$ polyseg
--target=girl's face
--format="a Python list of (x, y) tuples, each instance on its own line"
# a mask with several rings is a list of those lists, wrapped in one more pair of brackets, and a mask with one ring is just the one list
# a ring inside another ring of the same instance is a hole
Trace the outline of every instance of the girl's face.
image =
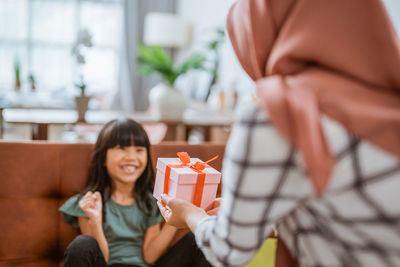
[(146, 148), (141, 146), (133, 146), (123, 147), (117, 146), (107, 150), (105, 165), (108, 173), (114, 183), (133, 184), (141, 176), (145, 169), (147, 164), (147, 154), (148, 152)]

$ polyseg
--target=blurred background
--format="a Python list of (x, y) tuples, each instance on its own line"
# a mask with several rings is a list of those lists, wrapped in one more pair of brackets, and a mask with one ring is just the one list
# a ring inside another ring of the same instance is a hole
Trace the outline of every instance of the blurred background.
[[(113, 118), (127, 116), (142, 122), (154, 143), (169, 140), (187, 141), (197, 143), (209, 141), (224, 143), (228, 139), (235, 109), (244, 101), (253, 101), (253, 84), (237, 62), (225, 32), (225, 17), (234, 0), (0, 0), (0, 137), (5, 140), (48, 140), (58, 142), (94, 142), (98, 131), (104, 123)], [(400, 0), (384, 0), (396, 29), (400, 33)], [(145, 49), (156, 45), (160, 50)]]

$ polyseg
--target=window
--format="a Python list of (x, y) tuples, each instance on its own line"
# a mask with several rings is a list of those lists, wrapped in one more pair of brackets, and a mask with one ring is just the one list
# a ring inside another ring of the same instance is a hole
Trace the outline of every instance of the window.
[(0, 0), (0, 91), (13, 90), (15, 77), (14, 72), (14, 63), (17, 58), (21, 66), (21, 79), (23, 86), (28, 86), (28, 75), (32, 74), (36, 77), (38, 91), (59, 91), (77, 93), (74, 83), (79, 80), (78, 65), (72, 53), (72, 48), (79, 30), (87, 28), (92, 35), (93, 46), (86, 51), (86, 63), (82, 69), (83, 75), (88, 87), (88, 93), (99, 93), (116, 90), (119, 67), (119, 54), (122, 32), (122, 0)]
[(398, 35), (400, 36), (400, 1), (396, 0), (383, 0), (384, 4), (385, 4), (388, 11), (389, 15), (396, 30)]

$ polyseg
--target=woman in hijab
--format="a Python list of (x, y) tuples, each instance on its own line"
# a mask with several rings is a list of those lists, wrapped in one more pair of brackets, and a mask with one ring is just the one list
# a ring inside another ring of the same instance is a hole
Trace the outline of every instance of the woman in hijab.
[(238, 266), (246, 264), (254, 255), (274, 225), (281, 240), (301, 266), (400, 266), (400, 146), (400, 46), (382, 2), (378, 0), (345, 0), (333, 1), (311, 0), (239, 0), (230, 10), (227, 23), (228, 32), (235, 51), (243, 67), (256, 84), (257, 102), (242, 109), (230, 137), (224, 161), (222, 201), (217, 216), (209, 216), (203, 211), (184, 201), (163, 196), (167, 206), (160, 208), (167, 222), (178, 227), (189, 227), (195, 234), (197, 243), (211, 263), (216, 266)]

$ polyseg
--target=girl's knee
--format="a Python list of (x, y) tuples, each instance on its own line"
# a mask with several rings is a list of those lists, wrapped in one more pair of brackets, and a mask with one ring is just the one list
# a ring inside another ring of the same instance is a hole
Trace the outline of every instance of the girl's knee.
[(68, 253), (85, 253), (92, 250), (97, 248), (98, 246), (97, 240), (93, 237), (88, 235), (79, 235), (70, 243), (67, 249)]
[(66, 251), (64, 257), (65, 261), (64, 262), (64, 267), (84, 267), (97, 266), (95, 267), (103, 266), (107, 266), (107, 265), (101, 252), (100, 248), (96, 239), (91, 236), (85, 235), (79, 235), (71, 242)]

